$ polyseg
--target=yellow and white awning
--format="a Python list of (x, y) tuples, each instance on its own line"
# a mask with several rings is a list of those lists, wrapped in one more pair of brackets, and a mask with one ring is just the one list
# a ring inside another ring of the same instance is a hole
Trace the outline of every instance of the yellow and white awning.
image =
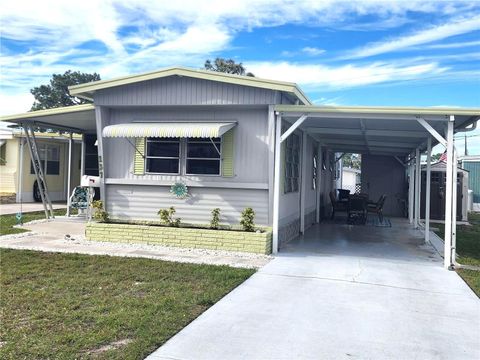
[(103, 130), (103, 137), (112, 137), (135, 138), (149, 137), (166, 138), (213, 138), (220, 137), (229, 130), (236, 126), (236, 122), (160, 122), (158, 123), (135, 123), (121, 124), (106, 126)]

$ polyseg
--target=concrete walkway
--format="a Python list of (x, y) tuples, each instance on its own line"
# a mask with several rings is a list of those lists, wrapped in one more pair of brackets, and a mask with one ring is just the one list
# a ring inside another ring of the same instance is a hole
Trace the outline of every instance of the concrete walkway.
[(147, 359), (397, 359), (480, 359), (480, 301), (458, 275), (442, 268), (442, 260), (432, 247), (421, 245), (422, 237), (402, 221), (394, 221), (392, 228), (382, 228), (326, 224), (311, 228), (304, 237), (292, 243), (271, 262), (195, 320), (151, 355)]
[[(44, 209), (42, 203), (23, 203), (22, 205), (18, 203), (12, 204), (0, 204), (0, 215), (14, 214), (18, 213), (22, 208), (23, 213), (39, 211), (43, 211)], [(54, 209), (59, 209), (66, 208), (66, 203), (53, 203), (52, 205)]]
[(56, 217), (55, 220), (24, 225), (24, 227), (32, 232), (13, 235), (0, 236), (0, 248), (5, 248), (51, 252), (74, 253), (93, 255), (102, 255), (145, 258), (168, 261), (202, 264), (223, 265), (244, 268), (259, 268), (270, 261), (272, 257), (263, 255), (212, 250), (193, 249), (168, 247), (156, 245), (119, 243), (90, 241), (84, 239), (85, 229), (85, 223), (83, 219), (74, 217), (70, 218)]

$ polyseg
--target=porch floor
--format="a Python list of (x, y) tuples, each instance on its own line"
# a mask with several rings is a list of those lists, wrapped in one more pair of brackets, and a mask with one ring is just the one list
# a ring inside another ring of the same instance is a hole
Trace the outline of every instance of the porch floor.
[(480, 324), (480, 301), (456, 273), (443, 269), (441, 257), (428, 245), (423, 245), (422, 234), (413, 230), (406, 220), (393, 218), (391, 228), (379, 228), (368, 226), (353, 226), (323, 223), (310, 228), (304, 236), (293, 241), (273, 260), (203, 314), (151, 355), (148, 359), (384, 359), (414, 358), (431, 359), (478, 359), (480, 355), (478, 332)]

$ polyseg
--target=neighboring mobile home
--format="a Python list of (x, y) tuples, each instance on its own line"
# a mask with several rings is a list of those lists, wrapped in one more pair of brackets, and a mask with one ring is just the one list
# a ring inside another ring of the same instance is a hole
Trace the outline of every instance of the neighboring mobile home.
[[(38, 196), (34, 196), (35, 182), (35, 175), (31, 163), (31, 159), (24, 132), (20, 129), (3, 128), (0, 132), (0, 193), (2, 193), (3, 201), (16, 202), (27, 202), (40, 201)], [(69, 136), (50, 132), (35, 132), (36, 137), (43, 164), (43, 168), (49, 188), (49, 193), (52, 201), (66, 201), (67, 197), (68, 147)], [(80, 176), (81, 136), (75, 134), (74, 138), (71, 188), (80, 184)]]
[[(386, 208), (396, 215), (403, 213), (396, 201), (395, 194), (400, 193), (410, 200), (409, 217), (417, 227), (420, 222), (420, 193), (414, 191), (420, 180), (419, 155), (438, 142), (445, 145), (453, 163), (453, 133), (471, 124), (480, 117), (479, 109), (399, 108), (371, 107), (314, 107), (296, 84), (185, 68), (169, 68), (161, 71), (78, 85), (69, 88), (72, 95), (91, 100), (94, 104), (8, 116), (1, 120), (24, 124), (37, 124), (82, 133), (98, 142), (98, 173), (101, 179), (101, 196), (111, 217), (130, 219), (156, 219), (158, 209), (174, 206), (184, 222), (208, 223), (213, 208), (220, 207), (223, 223), (237, 224), (242, 210), (251, 206), (256, 212), (256, 223), (273, 227), (273, 253), (284, 242), (294, 237), (330, 212), (328, 195), (335, 185), (336, 153), (349, 152), (362, 154), (362, 162), (376, 165), (362, 164), (362, 186), (376, 196), (381, 184), (388, 184)], [(190, 197), (178, 199), (170, 193), (171, 185), (181, 181), (188, 186)], [(395, 182), (390, 181), (389, 172), (395, 173)], [(451, 235), (451, 221), (446, 233)]]

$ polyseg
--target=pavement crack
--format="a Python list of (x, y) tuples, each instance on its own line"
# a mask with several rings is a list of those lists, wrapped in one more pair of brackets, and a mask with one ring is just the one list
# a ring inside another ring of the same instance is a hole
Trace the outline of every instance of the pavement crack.
[(263, 272), (259, 272), (253, 276), (263, 275), (277, 277), (293, 278), (304, 279), (309, 279), (316, 280), (337, 282), (348, 283), (359, 285), (374, 286), (396, 289), (400, 290), (413, 291), (423, 293), (440, 294), (458, 296), (463, 296), (464, 294), (428, 290), (416, 288), (412, 288), (392, 285), (351, 280), (325, 277), (313, 276), (300, 275), (282, 274), (278, 274)]

